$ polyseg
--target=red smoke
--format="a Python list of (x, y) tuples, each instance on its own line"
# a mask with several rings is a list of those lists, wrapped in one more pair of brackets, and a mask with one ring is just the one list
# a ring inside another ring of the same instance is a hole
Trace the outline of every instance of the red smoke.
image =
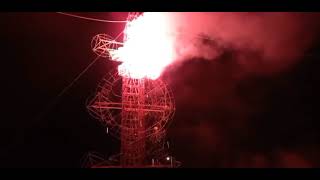
[[(207, 59), (214, 59), (221, 54), (221, 50), (197, 43), (194, 39), (196, 36), (205, 35), (216, 43), (218, 47), (227, 48), (231, 46), (237, 49), (253, 49), (260, 52), (264, 60), (258, 63), (262, 67), (252, 67), (265, 71), (280, 71), (292, 65), (298, 58), (302, 56), (312, 43), (319, 28), (316, 21), (319, 16), (319, 13), (275, 13), (271, 12), (249, 13), (244, 13), (218, 12), (216, 13), (167, 13), (173, 22), (173, 27), (178, 35), (176, 42), (179, 48), (179, 52), (184, 52), (181, 56), (186, 58), (195, 57)], [(240, 63), (246, 66), (251, 67), (257, 64), (256, 60), (250, 59), (242, 59)], [(185, 53), (183, 49), (189, 50)]]
[[(319, 13), (167, 13), (173, 23), (172, 27), (177, 35), (175, 40), (177, 59), (163, 75), (170, 83), (173, 88), (177, 109), (175, 124), (171, 132), (177, 148), (177, 154), (187, 159), (193, 159), (185, 166), (204, 167), (212, 166), (221, 167), (309, 167), (315, 165), (305, 154), (292, 147), (288, 148), (284, 137), (292, 135), (288, 130), (284, 129), (274, 137), (264, 137), (274, 135), (274, 130), (279, 128), (277, 123), (281, 123), (281, 119), (260, 118), (268, 115), (270, 99), (279, 99), (283, 102), (284, 97), (273, 95), (278, 89), (287, 91), (288, 97), (292, 90), (287, 80), (277, 80), (277, 76), (289, 71), (293, 67), (305, 56), (307, 51), (312, 47), (313, 43), (319, 40), (317, 32), (319, 28)], [(269, 122), (274, 123), (274, 127), (262, 127)], [(178, 144), (193, 144), (190, 148)], [(291, 118), (284, 116), (283, 121), (287, 123), (286, 118)], [(264, 128), (267, 133), (258, 131)]]

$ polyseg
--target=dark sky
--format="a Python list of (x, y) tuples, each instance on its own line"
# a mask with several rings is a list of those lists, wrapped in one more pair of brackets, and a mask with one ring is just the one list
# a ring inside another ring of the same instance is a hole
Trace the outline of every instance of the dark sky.
[[(269, 75), (255, 72), (239, 77), (243, 70), (237, 58), (240, 53), (249, 58), (260, 58), (259, 52), (227, 48), (214, 62), (194, 58), (167, 69), (163, 76), (173, 91), (176, 102), (176, 113), (168, 134), (173, 154), (182, 162), (184, 167), (312, 167), (320, 165), (319, 126), (317, 104), (319, 97), (318, 73), (320, 44), (316, 39), (294, 65), (282, 72)], [(3, 86), (2, 101), (4, 109), (1, 120), (1, 142), (0, 157), (1, 167), (80, 167), (80, 160), (87, 151), (96, 151), (107, 154), (117, 153), (117, 142), (107, 135), (100, 124), (87, 113), (85, 102), (94, 92), (99, 82), (115, 65), (109, 61), (101, 59), (83, 75), (66, 94), (59, 98), (56, 105), (45, 111), (46, 107), (95, 57), (90, 48), (91, 37), (99, 33), (106, 33), (115, 36), (123, 26), (82, 20), (51, 13), (2, 13), (0, 16), (1, 32)], [(116, 18), (109, 13), (81, 13), (84, 15), (106, 19)], [(117, 13), (118, 19), (125, 19), (126, 13)], [(40, 119), (36, 117), (43, 112), (47, 113)]]

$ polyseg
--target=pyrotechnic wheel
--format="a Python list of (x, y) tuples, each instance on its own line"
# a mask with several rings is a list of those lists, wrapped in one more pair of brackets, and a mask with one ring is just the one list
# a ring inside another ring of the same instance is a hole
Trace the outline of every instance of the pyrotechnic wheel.
[(96, 34), (98, 35), (94, 36), (91, 42), (91, 47), (93, 51), (94, 52), (99, 56), (107, 58), (108, 57), (110, 57), (114, 50), (118, 48), (120, 44), (121, 45), (123, 44), (121, 43), (116, 41), (110, 36), (106, 34)]
[[(138, 111), (143, 111), (145, 117), (144, 119), (145, 128), (144, 132), (149, 141), (159, 141), (163, 138), (165, 129), (168, 122), (172, 117), (174, 112), (174, 102), (173, 97), (171, 92), (165, 83), (160, 79), (153, 80), (149, 79), (144, 79), (145, 84), (145, 88), (144, 95), (145, 99), (144, 104), (140, 104)], [(120, 138), (120, 130), (126, 128), (130, 128), (121, 124), (121, 112), (123, 105), (121, 97), (122, 77), (118, 75), (118, 72), (111, 72), (103, 80), (99, 86), (98, 91), (96, 95), (87, 105), (89, 111), (92, 116), (100, 120), (106, 129), (106, 131), (117, 138)]]

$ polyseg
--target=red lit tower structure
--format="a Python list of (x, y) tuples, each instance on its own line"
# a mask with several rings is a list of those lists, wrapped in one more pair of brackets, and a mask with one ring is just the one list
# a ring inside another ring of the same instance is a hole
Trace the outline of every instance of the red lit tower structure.
[[(147, 78), (134, 78), (124, 69), (119, 69), (118, 71), (109, 73), (98, 88), (98, 92), (93, 99), (89, 101), (87, 106), (90, 113), (99, 120), (104, 126), (107, 132), (120, 139), (120, 154), (111, 157), (107, 160), (103, 160), (99, 157), (97, 162), (90, 162), (90, 167), (123, 167), (127, 168), (152, 167), (177, 167), (180, 163), (168, 154), (169, 143), (165, 139), (166, 130), (169, 121), (173, 116), (175, 107), (173, 97), (171, 92), (163, 81), (159, 78), (154, 80)], [(94, 37), (91, 44), (94, 52), (100, 56), (105, 57), (109, 57), (117, 47), (123, 44), (111, 39), (111, 37), (105, 34), (99, 34)], [(129, 13), (127, 21), (131, 21), (139, 16), (139, 13)], [(88, 159), (93, 158), (94, 155), (92, 153)], [(127, 36), (124, 33), (124, 42)]]

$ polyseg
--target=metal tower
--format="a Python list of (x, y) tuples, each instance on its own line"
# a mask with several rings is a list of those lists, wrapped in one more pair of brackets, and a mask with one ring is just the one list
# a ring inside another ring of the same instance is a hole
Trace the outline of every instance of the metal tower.
[[(171, 92), (166, 85), (161, 79), (154, 80), (146, 78), (132, 78), (125, 68), (117, 71), (109, 73), (99, 86), (98, 91), (94, 98), (88, 102), (87, 106), (90, 113), (99, 120), (104, 126), (107, 132), (113, 135), (121, 141), (120, 154), (111, 157), (107, 160), (96, 162), (91, 167), (176, 167), (181, 164), (168, 154), (169, 143), (165, 139), (165, 133), (168, 126), (168, 122), (172, 117), (174, 113), (174, 103)], [(91, 44), (94, 52), (100, 56), (105, 57), (110, 56), (119, 45), (120, 47), (123, 43), (117, 42), (107, 35), (103, 34), (99, 34), (94, 37)], [(128, 22), (140, 15), (136, 13), (129, 13)], [(125, 42), (126, 36), (123, 37)]]

